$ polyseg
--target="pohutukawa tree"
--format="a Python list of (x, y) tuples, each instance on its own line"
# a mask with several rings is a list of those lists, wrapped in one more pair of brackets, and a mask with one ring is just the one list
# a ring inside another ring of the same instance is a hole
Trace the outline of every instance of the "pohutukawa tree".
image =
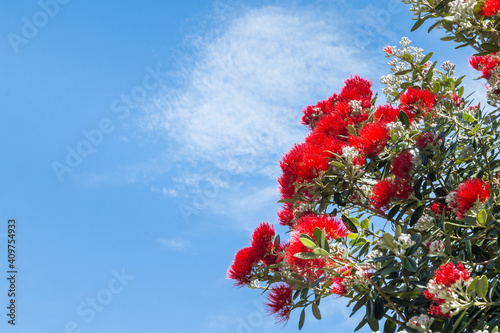
[(470, 65), (479, 71), (482, 78), (487, 80), (489, 109), (476, 105), (464, 96), (463, 77), (454, 77), (454, 64), (446, 62), (440, 66), (420, 49), (412, 46), (406, 37), (398, 45), (384, 48), (392, 73), (381, 78), (387, 102), (377, 106), (369, 80), (356, 76), (347, 79), (340, 91), (327, 99), (305, 109), (301, 122), (311, 130), (303, 142), (295, 145), (281, 160), (282, 175), (278, 179), (282, 207), (278, 212), (278, 223), (291, 229), (289, 240), (283, 242), (269, 223), (261, 223), (252, 234), (250, 246), (237, 251), (227, 277), (236, 281), (235, 285), (266, 290), (268, 296), (267, 307), (279, 322), (286, 323), (292, 310), (300, 310), (299, 329), (304, 325), (305, 312), (309, 307), (316, 318), (321, 319), (320, 300), (326, 297), (346, 297), (354, 313), (364, 308), (365, 313), (357, 329), (367, 324), (376, 332), (382, 322), (384, 332), (498, 332), (500, 317), (500, 146), (498, 103), (500, 99), (500, 41), (500, 0), (444, 0), (404, 0), (416, 15), (415, 30), (430, 18), (436, 20), (432, 26), (444, 28), (449, 35), (445, 40), (454, 40), (462, 46), (472, 46), (477, 52), (470, 60)]

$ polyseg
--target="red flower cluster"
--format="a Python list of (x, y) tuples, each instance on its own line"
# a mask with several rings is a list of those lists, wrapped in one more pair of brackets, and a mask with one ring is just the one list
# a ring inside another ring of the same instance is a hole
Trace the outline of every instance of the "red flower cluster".
[(377, 122), (379, 123), (369, 123), (362, 127), (359, 131), (359, 136), (349, 136), (349, 143), (354, 147), (358, 149), (364, 156), (369, 157), (374, 157), (378, 155), (385, 147), (390, 135), (385, 123)]
[(263, 222), (253, 231), (251, 238), (251, 246), (240, 249), (236, 254), (232, 265), (229, 267), (227, 277), (230, 279), (236, 280), (235, 285), (241, 287), (246, 285), (251, 281), (252, 273), (254, 266), (260, 262), (266, 265), (271, 265), (277, 262), (277, 255), (272, 254), (275, 232), (273, 227), (268, 222)]
[(331, 241), (335, 239), (345, 237), (351, 233), (340, 219), (326, 215), (307, 214), (299, 219), (292, 234), (291, 240), (286, 249), (285, 259), (293, 270), (298, 274), (304, 277), (312, 277), (315, 279), (319, 277), (324, 272), (320, 269), (329, 263), (322, 259), (307, 260), (298, 258), (294, 254), (305, 252), (312, 252), (312, 250), (303, 245), (300, 239), (300, 234), (305, 234), (314, 239), (314, 233), (315, 227), (325, 231), (326, 240)]
[(472, 56), (469, 61), (469, 63), (472, 68), (481, 72), (483, 78), (488, 80), (492, 74), (492, 70), (496, 68), (499, 64), (499, 60), (496, 56), (497, 53), (493, 53), (488, 55), (482, 56)]
[(484, 6), (480, 13), (481, 15), (486, 16), (495, 16), (500, 10), (500, 0), (485, 0)]
[(403, 179), (384, 179), (379, 181), (374, 185), (370, 199), (371, 204), (377, 209), (387, 210), (390, 202), (393, 198), (401, 199), (403, 200), (407, 199), (414, 189), (410, 185), (408, 181)]
[(293, 303), (292, 297), (293, 289), (289, 284), (280, 284), (272, 287), (271, 291), (268, 295), (268, 303), (264, 303), (268, 308), (269, 313), (276, 316), (277, 323), (282, 323), (286, 324), (289, 319), (291, 310)]
[(454, 211), (458, 219), (462, 219), (464, 217), (464, 213), (470, 209), (474, 206), (477, 201), (482, 203), (488, 200), (490, 196), (490, 184), (480, 179), (474, 178), (475, 179), (470, 179), (459, 185), (454, 192), (450, 193), (451, 199), (449, 203), (449, 207)]
[(391, 171), (397, 178), (406, 179), (410, 179), (410, 173), (412, 169), (412, 164), (413, 156), (409, 150), (405, 150), (400, 153), (397, 157), (393, 159), (391, 166)]
[(455, 265), (449, 262), (440, 266), (435, 272), (434, 283), (441, 284), (447, 287), (449, 287), (453, 284), (459, 280), (467, 281), (470, 277), (469, 273), (462, 264)]
[[(367, 111), (371, 106), (372, 91), (370, 82), (357, 76), (353, 76), (345, 82), (339, 94), (334, 94), (329, 98), (305, 109), (302, 123), (310, 127), (311, 131), (303, 143), (295, 145), (280, 161), (280, 166), (283, 172), (278, 180), (281, 199), (290, 199), (300, 187), (300, 185), (311, 181), (323, 172), (329, 169), (331, 160), (342, 155), (342, 149), (348, 145), (356, 147), (360, 154), (352, 163), (358, 166), (363, 165), (366, 157), (376, 156), (385, 146), (389, 137), (389, 132), (386, 127), (386, 123), (394, 120), (398, 111), (388, 105), (378, 109), (378, 121), (360, 125), (367, 120), (369, 115)], [(293, 204), (286, 204), (278, 213), (278, 219), (281, 225), (293, 226), (294, 222), (298, 217), (294, 213)], [(359, 135), (349, 135), (348, 126), (360, 126)]]
[(449, 262), (436, 269), (434, 279), (431, 279), (428, 284), (428, 289), (424, 291), (423, 295), (432, 301), (429, 312), (432, 316), (444, 318), (450, 318), (450, 312), (444, 313), (443, 314), (441, 306), (447, 301), (445, 299), (441, 298), (436, 294), (429, 292), (429, 289), (434, 290), (444, 290), (451, 293), (450, 287), (457, 282), (464, 282), (470, 279), (469, 273), (462, 264), (455, 265)]
[(428, 112), (432, 109), (436, 103), (436, 99), (433, 93), (429, 90), (410, 87), (400, 96), (400, 101), (402, 109), (408, 113), (411, 122), (415, 114), (416, 114), (420, 111), (424, 114)]

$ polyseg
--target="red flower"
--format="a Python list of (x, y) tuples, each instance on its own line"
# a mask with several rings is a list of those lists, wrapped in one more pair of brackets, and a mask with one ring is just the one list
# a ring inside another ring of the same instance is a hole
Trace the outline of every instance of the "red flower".
[(251, 238), (251, 245), (255, 252), (257, 257), (264, 259), (265, 255), (271, 252), (273, 247), (275, 233), (274, 229), (270, 224), (266, 222), (262, 222), (253, 232)]
[(400, 109), (396, 108), (395, 108), (391, 105), (386, 104), (378, 106), (373, 116), (375, 120), (380, 121), (378, 122), (388, 123), (393, 122), (399, 117)]
[(393, 198), (396, 198), (404, 200), (407, 199), (414, 189), (407, 181), (396, 181), (393, 179), (384, 179), (379, 181), (374, 185), (370, 199), (373, 206), (377, 209), (387, 210), (390, 202)]
[(392, 48), (389, 46), (385, 46), (383, 49), (383, 51), (389, 55), (393, 53)]
[(314, 128), (318, 120), (324, 116), (324, 115), (331, 114), (333, 111), (334, 106), (337, 101), (339, 97), (337, 94), (334, 94), (326, 100), (319, 102), (314, 106), (310, 106), (306, 107), (303, 111), (304, 115), (301, 119), (301, 123), (310, 127)]
[(278, 218), (278, 222), (282, 225), (291, 227), (293, 224), (294, 214), (291, 203), (287, 203), (283, 205), (283, 207), (277, 212)]
[(462, 219), (464, 217), (464, 213), (470, 209), (474, 206), (477, 201), (482, 203), (488, 200), (490, 196), (490, 184), (480, 179), (474, 178), (475, 179), (470, 179), (459, 185), (455, 191), (453, 192), (451, 202), (449, 203), (450, 207), (454, 210), (456, 214), (458, 219)]
[(344, 98), (351, 100), (371, 100), (373, 93), (371, 89), (371, 82), (358, 76), (352, 76), (344, 82), (344, 87), (340, 91), (340, 95)]
[(247, 285), (251, 281), (253, 265), (258, 259), (257, 255), (252, 247), (246, 247), (239, 250), (236, 254), (233, 262), (228, 271), (227, 277), (230, 279), (236, 280), (235, 286), (241, 287)]
[(483, 8), (480, 13), (481, 15), (486, 16), (495, 16), (500, 10), (500, 0), (485, 0), (485, 3)]
[(297, 224), (295, 228), (295, 231), (300, 234), (306, 234), (314, 238), (314, 231), (316, 227), (322, 230), (325, 230), (325, 234), (326, 238), (330, 241), (334, 239), (345, 237), (351, 233), (347, 228), (342, 220), (338, 218), (327, 215), (323, 215), (307, 214), (299, 219)]
[(349, 141), (350, 145), (358, 149), (361, 153), (367, 157), (375, 157), (385, 148), (386, 144), (389, 139), (389, 131), (384, 123), (377, 122), (379, 123), (369, 123), (359, 130), (359, 136), (349, 136)]
[(343, 296), (346, 294), (347, 294), (347, 289), (345, 286), (344, 279), (342, 278), (335, 278), (334, 277), (333, 282), (330, 288), (330, 292), (338, 295)]
[(391, 172), (397, 177), (404, 179), (408, 179), (410, 178), (410, 174), (412, 167), (412, 163), (413, 155), (407, 150), (406, 150), (402, 152), (392, 161), (391, 168)]
[(498, 58), (495, 57), (496, 53), (491, 53), (493, 54), (482, 56), (472, 56), (469, 61), (469, 63), (472, 68), (481, 72), (484, 79), (488, 79), (490, 78), (492, 74), (491, 72), (494, 68), (498, 66), (499, 62)]
[(466, 270), (462, 264), (455, 265), (451, 262), (447, 262), (447, 263), (440, 266), (435, 272), (435, 276), (434, 281), (438, 284), (442, 284), (449, 287), (456, 282), (460, 280), (465, 281), (469, 280), (470, 278), (469, 272)]
[(280, 285), (272, 287), (271, 291), (268, 295), (268, 303), (264, 303), (268, 308), (269, 313), (276, 316), (277, 323), (282, 323), (286, 324), (289, 319), (291, 310), (293, 303), (292, 297), (293, 289), (289, 284), (280, 284)]
[(400, 102), (405, 110), (412, 111), (416, 108), (423, 111), (425, 113), (427, 112), (435, 105), (436, 101), (434, 94), (429, 90), (410, 87), (400, 96)]

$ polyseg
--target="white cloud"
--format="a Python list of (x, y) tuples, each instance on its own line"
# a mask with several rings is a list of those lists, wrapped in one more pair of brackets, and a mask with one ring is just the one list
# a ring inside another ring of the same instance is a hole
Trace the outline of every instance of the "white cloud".
[(179, 239), (167, 239), (161, 238), (156, 240), (156, 242), (160, 243), (162, 245), (167, 248), (177, 250), (181, 250), (189, 246), (190, 242), (186, 240), (178, 238)]
[(233, 20), (217, 34), (208, 33), (198, 39), (196, 60), (190, 67), (182, 71), (182, 88), (164, 90), (147, 109), (148, 117), (143, 126), (145, 130), (155, 130), (163, 132), (168, 142), (175, 142), (177, 159), (189, 160), (198, 164), (208, 164), (233, 173), (263, 174), (275, 178), (277, 171), (277, 162), (282, 154), (303, 137), (306, 129), (298, 125), (302, 108), (330, 95), (341, 86), (342, 81), (352, 73), (365, 75), (374, 72), (365, 59), (369, 55), (353, 43), (349, 25), (334, 13), (318, 12), (305, 9), (286, 9), (275, 7), (265, 7), (252, 10)]

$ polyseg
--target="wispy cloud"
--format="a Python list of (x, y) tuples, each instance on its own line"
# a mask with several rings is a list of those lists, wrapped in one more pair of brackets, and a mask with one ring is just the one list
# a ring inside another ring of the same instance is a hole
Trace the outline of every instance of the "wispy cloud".
[(169, 143), (175, 143), (177, 157), (198, 164), (209, 164), (236, 174), (260, 174), (275, 177), (278, 158), (304, 135), (305, 131), (298, 123), (302, 108), (322, 98), (328, 97), (351, 73), (368, 74), (374, 69), (362, 58), (368, 56), (360, 48), (352, 44), (348, 26), (336, 13), (320, 13), (308, 10), (266, 7), (252, 10), (232, 21), (217, 34), (209, 33), (198, 38), (196, 61), (182, 72), (182, 88), (172, 89), (166, 88), (147, 109), (147, 120), (143, 122), (143, 129), (162, 132)]
[(190, 242), (186, 240), (178, 238), (176, 239), (168, 239), (160, 238), (156, 240), (156, 241), (166, 248), (177, 250), (181, 250), (184, 249), (190, 245)]

